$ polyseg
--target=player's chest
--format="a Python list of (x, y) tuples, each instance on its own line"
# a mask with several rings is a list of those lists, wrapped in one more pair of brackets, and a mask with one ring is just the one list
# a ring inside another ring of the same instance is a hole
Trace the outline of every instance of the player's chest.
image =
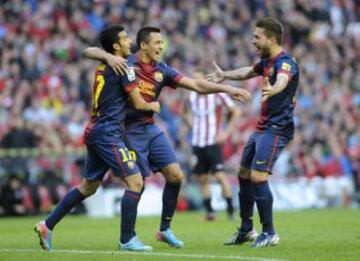
[(156, 96), (161, 90), (164, 84), (164, 74), (159, 70), (145, 71), (138, 68), (139, 69), (135, 69), (138, 85), (139, 88), (141, 93), (144, 94), (148, 95), (152, 97)]
[(265, 64), (263, 72), (263, 76), (266, 77), (268, 77), (270, 84), (274, 84), (276, 80), (277, 75), (276, 64), (272, 63), (267, 63), (269, 64)]

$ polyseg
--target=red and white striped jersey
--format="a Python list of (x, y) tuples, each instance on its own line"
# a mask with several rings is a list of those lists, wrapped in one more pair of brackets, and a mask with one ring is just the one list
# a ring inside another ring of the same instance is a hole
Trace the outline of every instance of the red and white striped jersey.
[(199, 94), (195, 92), (191, 92), (189, 98), (193, 121), (192, 136), (192, 146), (203, 147), (215, 144), (217, 135), (219, 131), (221, 124), (222, 108), (224, 104), (228, 109), (233, 108), (234, 103), (230, 96), (226, 94), (222, 93), (211, 94), (205, 95)]

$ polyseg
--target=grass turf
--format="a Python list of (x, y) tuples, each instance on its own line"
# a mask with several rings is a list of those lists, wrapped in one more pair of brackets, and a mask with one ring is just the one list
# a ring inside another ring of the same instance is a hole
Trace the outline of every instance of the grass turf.
[[(234, 232), (240, 221), (228, 221), (224, 213), (218, 214), (218, 219), (213, 222), (205, 222), (202, 215), (198, 212), (189, 213), (177, 213), (172, 227), (178, 237), (185, 242), (185, 247), (181, 249), (173, 249), (163, 243), (155, 241), (154, 235), (159, 223), (159, 217), (139, 217), (137, 223), (137, 234), (143, 242), (154, 247), (154, 251), (149, 255), (117, 252), (117, 241), (119, 234), (119, 219), (95, 219), (84, 216), (68, 216), (57, 226), (53, 236), (53, 248), (56, 250), (50, 253), (41, 251), (32, 226), (43, 217), (5, 218), (0, 218), (0, 260), (133, 260), (252, 260), (257, 261), (276, 260), (360, 260), (360, 210), (351, 210), (331, 209), (329, 210), (312, 210), (288, 212), (276, 212), (274, 216), (276, 229), (281, 238), (279, 246), (258, 249), (252, 249), (249, 244), (238, 246), (223, 246), (223, 242)], [(256, 217), (255, 222), (258, 232), (260, 229), (259, 222)], [(76, 252), (71, 252), (67, 250), (76, 250)]]

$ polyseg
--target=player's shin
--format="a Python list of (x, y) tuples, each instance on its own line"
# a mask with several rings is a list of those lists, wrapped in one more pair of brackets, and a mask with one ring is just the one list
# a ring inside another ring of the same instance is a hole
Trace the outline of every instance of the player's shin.
[(123, 244), (127, 243), (131, 238), (135, 236), (135, 226), (137, 214), (137, 209), (141, 194), (139, 192), (129, 191), (131, 190), (126, 190), (122, 199), (121, 204), (121, 231), (120, 242)]
[(54, 210), (53, 210), (45, 221), (46, 226), (48, 229), (53, 230), (53, 229), (58, 222), (66, 215), (71, 211), (71, 209), (81, 203), (85, 198), (81, 193), (78, 188), (73, 188), (75, 189), (70, 190), (60, 202)]
[(167, 182), (166, 182), (164, 190), (162, 199), (163, 203), (163, 207), (161, 219), (160, 231), (164, 231), (168, 229), (170, 227), (170, 223), (175, 212), (177, 204), (177, 200), (179, 195), (181, 184), (179, 183), (174, 184)]
[(268, 181), (263, 181), (261, 182), (253, 183), (255, 194), (255, 199), (257, 206), (260, 218), (260, 220), (263, 226), (263, 232), (264, 232), (270, 235), (274, 235), (275, 233), (273, 225), (272, 209), (273, 199), (272, 193), (271, 193)]
[(253, 215), (253, 211), (255, 202), (255, 195), (253, 185), (250, 179), (246, 179), (242, 178), (239, 177), (239, 184), (240, 190), (238, 196), (239, 196), (240, 208), (240, 215), (242, 223), (241, 226), (241, 230), (244, 231), (251, 231), (253, 228), (253, 223), (252, 219)]

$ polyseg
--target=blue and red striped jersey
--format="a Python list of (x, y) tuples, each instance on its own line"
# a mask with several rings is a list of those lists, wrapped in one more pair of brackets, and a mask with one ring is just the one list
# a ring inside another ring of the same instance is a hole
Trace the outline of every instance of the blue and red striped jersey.
[[(164, 86), (168, 86), (172, 88), (176, 88), (177, 84), (183, 75), (181, 74), (171, 67), (168, 66), (164, 63), (155, 62), (148, 64), (142, 63), (138, 58), (137, 53), (128, 57), (128, 62), (134, 67), (138, 84), (139, 89), (142, 96), (146, 101), (150, 102), (157, 101), (161, 91)], [(131, 106), (128, 106), (128, 111), (125, 120), (126, 124), (137, 123), (154, 123), (153, 112), (147, 112), (136, 110)]]
[(295, 96), (299, 81), (299, 69), (296, 60), (289, 53), (282, 52), (272, 59), (267, 58), (261, 59), (258, 63), (253, 66), (254, 70), (258, 75), (262, 75), (264, 77), (268, 77), (270, 84), (274, 85), (278, 73), (286, 73), (289, 77), (289, 81), (285, 89), (281, 92), (271, 97), (265, 102), (262, 103), (261, 112), (261, 116), (257, 124), (257, 129), (260, 131), (268, 130), (276, 134), (284, 136), (289, 139), (293, 139), (294, 129), (294, 123), (293, 116), (295, 104)]
[(97, 67), (95, 74), (95, 78), (93, 88), (93, 106), (90, 120), (85, 130), (84, 138), (86, 141), (97, 142), (111, 142), (116, 137), (122, 136), (124, 133), (124, 121), (126, 113), (126, 107), (128, 99), (127, 93), (132, 91), (137, 85), (136, 76), (134, 71), (131, 67), (127, 75), (121, 76), (116, 75), (114, 71), (109, 66), (102, 64)]

